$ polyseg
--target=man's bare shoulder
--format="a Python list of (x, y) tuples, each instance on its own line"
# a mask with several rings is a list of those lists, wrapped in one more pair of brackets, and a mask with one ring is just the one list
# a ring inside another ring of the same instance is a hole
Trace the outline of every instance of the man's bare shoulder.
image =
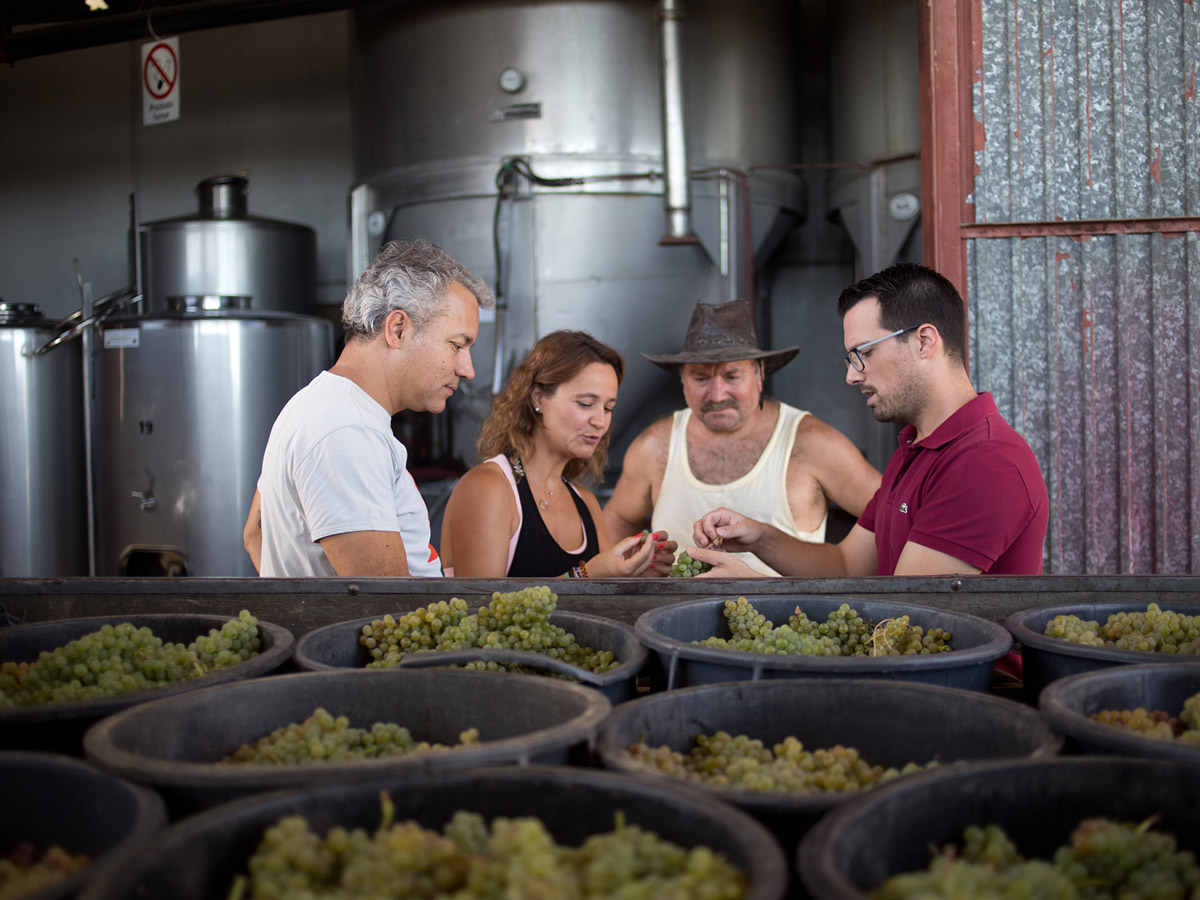
[(833, 453), (841, 453), (849, 451), (859, 452), (850, 440), (843, 433), (814, 415), (808, 414), (798, 424), (792, 450), (792, 459), (807, 460), (824, 458)]
[(665, 464), (673, 423), (673, 414), (669, 414), (652, 423), (634, 439), (626, 453), (626, 466), (633, 460), (645, 464), (660, 460)]

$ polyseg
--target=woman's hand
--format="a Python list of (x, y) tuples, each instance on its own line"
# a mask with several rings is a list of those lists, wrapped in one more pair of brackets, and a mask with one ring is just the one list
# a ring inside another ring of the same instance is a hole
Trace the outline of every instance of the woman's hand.
[(676, 541), (668, 539), (668, 534), (664, 531), (650, 533), (642, 532), (645, 542), (654, 545), (650, 567), (640, 574), (650, 577), (668, 577), (675, 561), (678, 545)]
[(621, 540), (605, 551), (588, 560), (586, 565), (589, 577), (631, 577), (643, 575), (667, 575), (674, 558), (675, 541), (656, 541), (653, 536), (640, 533)]

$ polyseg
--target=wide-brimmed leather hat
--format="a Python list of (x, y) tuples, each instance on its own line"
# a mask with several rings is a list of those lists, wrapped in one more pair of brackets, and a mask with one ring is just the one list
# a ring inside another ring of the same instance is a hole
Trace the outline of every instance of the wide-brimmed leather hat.
[(764, 360), (764, 373), (769, 374), (779, 369), (795, 357), (800, 348), (795, 346), (780, 350), (764, 350), (759, 348), (749, 304), (746, 300), (736, 300), (721, 304), (697, 303), (684, 338), (682, 352), (664, 355), (640, 354), (647, 360), (671, 372), (677, 372), (683, 364), (707, 364), (743, 360)]

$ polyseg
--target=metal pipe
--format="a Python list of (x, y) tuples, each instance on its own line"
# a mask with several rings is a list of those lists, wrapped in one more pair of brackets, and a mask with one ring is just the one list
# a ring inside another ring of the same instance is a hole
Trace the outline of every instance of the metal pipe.
[(683, 67), (683, 0), (659, 0), (658, 9), (661, 52), (661, 102), (663, 145), (664, 199), (667, 229), (659, 244), (698, 244), (698, 240), (692, 231), (690, 217), (690, 187), (688, 167), (687, 138)]
[(75, 260), (75, 271), (80, 290), (82, 335), (81, 340), (81, 375), (82, 379), (83, 423), (87, 529), (87, 549), (88, 575), (94, 577), (97, 571), (96, 560), (96, 531), (94, 449), (95, 425), (93, 396), (94, 386), (93, 369), (94, 329), (89, 328), (92, 317), (92, 307), (90, 290), (84, 287), (77, 260)]

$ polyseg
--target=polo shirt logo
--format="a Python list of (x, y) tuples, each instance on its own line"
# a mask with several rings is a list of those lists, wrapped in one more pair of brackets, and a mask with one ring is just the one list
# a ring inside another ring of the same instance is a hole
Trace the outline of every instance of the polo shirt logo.
[(908, 506), (906, 502), (902, 502), (899, 508), (899, 512), (903, 514), (907, 514), (908, 510)]

